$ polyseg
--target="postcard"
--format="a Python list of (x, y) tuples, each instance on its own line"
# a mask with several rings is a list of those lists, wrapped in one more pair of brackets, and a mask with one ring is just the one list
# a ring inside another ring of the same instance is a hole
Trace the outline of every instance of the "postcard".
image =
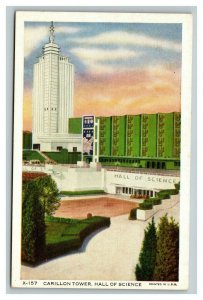
[(12, 287), (27, 288), (123, 289), (188, 290), (189, 266), (189, 247), (190, 163), (192, 68), (192, 18), (191, 14), (113, 13), (24, 12), (18, 11), (16, 15), (15, 58), (14, 131), (12, 249)]

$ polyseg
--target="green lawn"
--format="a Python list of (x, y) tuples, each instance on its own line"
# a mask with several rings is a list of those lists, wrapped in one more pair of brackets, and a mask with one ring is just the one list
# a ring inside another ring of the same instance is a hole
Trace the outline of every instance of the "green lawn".
[(104, 217), (95, 216), (90, 218), (81, 220), (50, 217), (46, 217), (46, 259), (56, 257), (67, 253), (72, 250), (78, 249), (82, 244), (84, 239), (90, 234), (99, 228), (106, 227), (110, 226), (110, 218)]
[(90, 195), (101, 194), (105, 194), (104, 190), (89, 190), (85, 191), (62, 191), (61, 190), (60, 195), (74, 196), (77, 195)]
[(80, 238), (78, 234), (75, 234), (73, 237), (71, 234), (72, 228), (74, 226), (66, 223), (62, 223), (46, 222), (46, 244), (53, 244), (68, 241), (78, 239), (80, 242)]
[(78, 160), (79, 162), (81, 159), (81, 153), (77, 152), (68, 152), (68, 150), (64, 149), (63, 149), (59, 152), (44, 152), (49, 158), (55, 161), (60, 164), (76, 164)]
[(45, 160), (45, 158), (38, 153), (39, 152), (32, 150), (34, 151), (30, 150), (24, 150), (23, 153), (23, 160), (28, 160), (26, 161), (34, 160), (38, 160), (43, 163)]

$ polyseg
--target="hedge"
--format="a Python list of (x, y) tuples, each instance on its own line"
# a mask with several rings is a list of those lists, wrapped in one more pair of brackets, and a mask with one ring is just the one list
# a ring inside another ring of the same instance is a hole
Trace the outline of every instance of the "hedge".
[(69, 219), (59, 218), (50, 217), (46, 218), (46, 221), (56, 223), (65, 223), (70, 224), (70, 227), (68, 231), (67, 229), (67, 233), (63, 233), (60, 237), (61, 238), (69, 237), (70, 238), (66, 241), (60, 241), (56, 243), (48, 243), (46, 246), (46, 259), (54, 258), (54, 257), (65, 254), (70, 251), (75, 250), (80, 248), (85, 238), (94, 231), (103, 227), (109, 227), (110, 225), (110, 218), (97, 216), (95, 216), (90, 218), (82, 220)]
[(73, 237), (73, 239), (68, 241), (52, 244), (48, 244), (46, 247), (46, 259), (48, 259), (56, 257), (67, 253), (71, 251), (76, 250), (81, 246), (81, 241), (79, 237)]
[[(160, 205), (164, 199), (169, 199), (170, 197), (170, 195), (175, 195), (179, 193), (178, 189), (176, 188), (177, 189), (169, 189), (163, 190), (157, 193), (157, 196), (154, 198), (150, 198), (139, 205), (139, 209), (146, 210), (152, 209), (153, 207), (153, 205)], [(180, 184), (177, 184), (177, 188), (178, 187)]]
[(170, 197), (170, 196), (169, 192), (162, 191), (164, 192), (159, 192), (157, 193), (157, 197), (162, 200), (167, 199), (171, 198)]
[(60, 195), (64, 195), (65, 197), (65, 195), (69, 196), (82, 195), (103, 194), (105, 193), (104, 190), (89, 190), (85, 191), (62, 191), (61, 190)]
[(162, 201), (160, 198), (156, 197), (154, 198), (150, 198), (149, 201), (154, 205), (159, 205), (163, 202)]
[(127, 219), (132, 220), (136, 220), (137, 218), (137, 208), (132, 208), (134, 209), (131, 209), (129, 216), (129, 218)]
[(163, 190), (157, 193), (158, 197), (159, 196), (165, 195), (163, 196), (168, 195), (166, 196), (170, 197), (170, 195), (174, 195), (178, 194), (179, 191), (176, 189), (169, 189), (167, 190)]
[(139, 205), (139, 209), (144, 210), (149, 210), (153, 208), (153, 204), (149, 201), (147, 201), (149, 200), (145, 201)]
[(81, 160), (81, 153), (79, 152), (68, 152), (68, 150), (66, 149), (62, 149), (61, 151), (57, 152), (44, 152), (45, 155), (56, 162), (60, 164), (76, 164), (77, 162), (77, 161)]
[(180, 182), (176, 184), (175, 183), (175, 188), (179, 193), (180, 187)]
[(42, 163), (46, 162), (45, 161), (45, 158), (38, 152), (34, 150), (23, 150), (23, 160), (29, 161), (32, 160), (38, 160)]
[(50, 216), (46, 216), (46, 217), (45, 221), (47, 222), (62, 223), (75, 224), (79, 222), (79, 220), (77, 219), (63, 218)]

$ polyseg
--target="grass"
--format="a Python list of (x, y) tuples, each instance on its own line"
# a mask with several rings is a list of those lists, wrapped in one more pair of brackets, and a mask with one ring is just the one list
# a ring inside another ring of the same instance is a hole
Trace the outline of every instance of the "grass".
[(152, 209), (154, 205), (160, 205), (164, 199), (170, 199), (171, 194), (172, 195), (175, 195), (179, 193), (180, 192), (176, 189), (165, 189), (167, 190), (162, 190), (158, 192), (156, 198), (150, 198), (139, 205), (139, 209), (143, 210), (147, 210)]
[(79, 248), (82, 244), (84, 239), (90, 234), (96, 230), (100, 228), (110, 226), (110, 218), (104, 217), (96, 216), (90, 218), (81, 220), (75, 219), (70, 219), (50, 217), (46, 217), (46, 253), (45, 258), (47, 259), (59, 256), (67, 253), (71, 251)]
[(44, 152), (50, 159), (55, 161), (60, 164), (75, 164), (78, 163), (76, 162), (81, 160), (81, 153), (77, 152), (68, 152), (68, 150), (67, 149), (63, 149), (59, 152)]
[(28, 160), (26, 161), (35, 160), (39, 160), (40, 162), (44, 162), (45, 160), (46, 159), (37, 152), (38, 151), (30, 150), (24, 150), (23, 153), (23, 160)]
[[(70, 241), (70, 240), (74, 240), (76, 239), (80, 241), (80, 236), (79, 238), (78, 231), (79, 227), (77, 226), (74, 231), (74, 227), (76, 227), (67, 223), (62, 223), (46, 222), (46, 245)], [(72, 232), (75, 231), (74, 237), (71, 233), (74, 233)]]
[(73, 196), (78, 195), (90, 195), (101, 194), (105, 194), (104, 190), (89, 190), (85, 191), (61, 191), (60, 194), (61, 195)]

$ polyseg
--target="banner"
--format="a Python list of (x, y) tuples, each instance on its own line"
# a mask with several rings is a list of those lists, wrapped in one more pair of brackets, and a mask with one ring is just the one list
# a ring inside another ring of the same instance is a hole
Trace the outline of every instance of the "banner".
[(94, 116), (83, 116), (83, 150), (83, 154), (88, 155), (93, 155), (93, 151), (94, 135)]

